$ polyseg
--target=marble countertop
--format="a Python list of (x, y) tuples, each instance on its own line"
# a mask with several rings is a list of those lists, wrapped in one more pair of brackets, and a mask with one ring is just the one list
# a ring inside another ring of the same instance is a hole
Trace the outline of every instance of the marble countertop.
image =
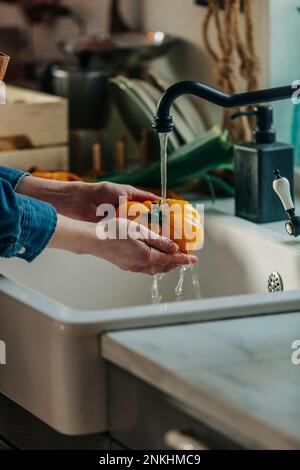
[(188, 407), (217, 429), (236, 439), (240, 443), (248, 448), (300, 448), (300, 366), (292, 365), (292, 342), (300, 338), (300, 313), (290, 314), (182, 325), (132, 330), (110, 333), (102, 337), (102, 354), (108, 360), (176, 399), (184, 406)]

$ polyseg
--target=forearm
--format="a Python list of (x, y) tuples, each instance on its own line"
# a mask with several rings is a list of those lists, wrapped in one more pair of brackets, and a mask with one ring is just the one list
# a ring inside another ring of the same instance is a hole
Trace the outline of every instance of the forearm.
[(9, 182), (0, 178), (0, 256), (8, 258), (15, 257), (19, 257), (30, 262), (34, 260), (44, 249), (47, 245), (55, 230), (57, 217), (56, 211), (53, 206), (44, 202), (40, 202), (35, 199), (16, 194)]
[(71, 252), (75, 254), (89, 254), (92, 250), (92, 245), (96, 239), (96, 234), (95, 225), (87, 222), (81, 222), (58, 214), (56, 229), (48, 245), (48, 248), (59, 249)]
[(9, 181), (0, 178), (0, 257), (10, 258), (19, 257), (30, 262), (34, 260), (46, 247), (66, 250), (76, 254), (91, 254), (95, 251), (100, 254), (101, 248), (96, 235), (96, 225), (86, 222), (82, 222), (57, 214), (53, 203), (55, 201), (59, 207), (60, 199), (68, 195), (68, 187), (64, 188), (65, 184), (60, 182), (39, 180), (30, 176), (25, 176), (17, 185), (16, 191), (14, 188), (15, 184), (18, 180), (20, 175), (16, 173), (10, 175)]
[(37, 178), (29, 175), (24, 177), (18, 185), (17, 184), (16, 192), (28, 196), (50, 203), (55, 207), (58, 213), (67, 216), (72, 217), (76, 207), (76, 194), (80, 192), (82, 183), (78, 182), (68, 182), (49, 180), (41, 178)]

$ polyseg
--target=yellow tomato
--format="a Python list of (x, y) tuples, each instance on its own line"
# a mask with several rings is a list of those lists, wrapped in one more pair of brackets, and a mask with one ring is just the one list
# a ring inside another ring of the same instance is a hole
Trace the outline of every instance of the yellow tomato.
[(132, 201), (122, 204), (117, 210), (117, 217), (126, 218), (146, 226), (150, 229), (173, 240), (179, 247), (182, 252), (187, 252), (196, 250), (200, 248), (203, 241), (203, 229), (200, 215), (193, 205), (186, 201), (173, 199), (167, 199), (163, 206), (160, 201), (153, 202), (147, 201), (142, 203)]

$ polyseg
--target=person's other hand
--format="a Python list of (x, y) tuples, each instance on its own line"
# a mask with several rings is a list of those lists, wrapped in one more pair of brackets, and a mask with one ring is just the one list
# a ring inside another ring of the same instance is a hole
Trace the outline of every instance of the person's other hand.
[(119, 206), (119, 197), (125, 197), (130, 201), (143, 202), (147, 200), (155, 201), (160, 198), (158, 196), (146, 191), (141, 190), (132, 186), (116, 184), (108, 182), (93, 183), (71, 182), (65, 182), (49, 180), (34, 177), (29, 175), (22, 179), (17, 188), (17, 192), (26, 195), (52, 203), (59, 213), (70, 218), (91, 222), (99, 221), (101, 219), (96, 215), (99, 204), (110, 204), (116, 208)]
[(73, 212), (72, 216), (77, 219), (89, 221), (99, 221), (99, 216), (96, 215), (99, 205), (104, 204), (110, 204), (116, 208), (118, 208), (120, 201), (120, 197), (127, 198), (128, 201), (144, 202), (144, 201), (149, 200), (154, 201), (160, 198), (156, 195), (129, 185), (123, 185), (107, 182), (103, 182), (101, 183), (89, 185), (85, 184), (81, 186), (79, 191), (74, 195), (75, 201), (73, 205)]

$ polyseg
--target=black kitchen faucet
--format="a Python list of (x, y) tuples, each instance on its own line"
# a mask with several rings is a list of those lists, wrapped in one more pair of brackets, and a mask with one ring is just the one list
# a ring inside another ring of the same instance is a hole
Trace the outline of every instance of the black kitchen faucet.
[(294, 82), (298, 85), (291, 85), (261, 90), (230, 95), (210, 87), (202, 83), (194, 81), (182, 81), (172, 85), (164, 92), (159, 101), (153, 127), (158, 133), (171, 132), (175, 126), (171, 113), (171, 107), (175, 100), (184, 95), (192, 95), (196, 96), (223, 108), (233, 108), (245, 106), (255, 105), (288, 99), (299, 95), (300, 87), (299, 82)]

